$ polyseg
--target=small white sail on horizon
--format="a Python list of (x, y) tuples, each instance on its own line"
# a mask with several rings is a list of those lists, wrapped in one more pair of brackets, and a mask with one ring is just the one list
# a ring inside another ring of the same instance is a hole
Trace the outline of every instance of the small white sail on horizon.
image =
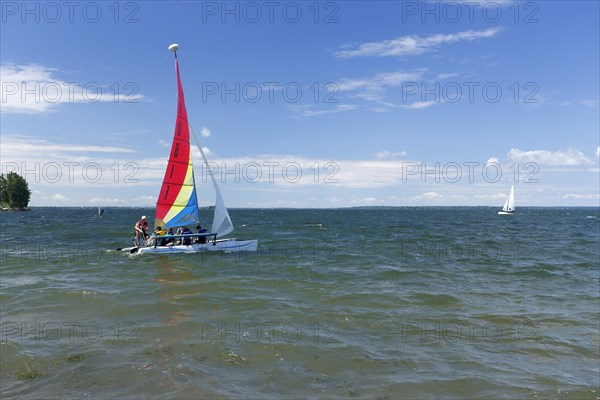
[(514, 194), (514, 185), (511, 185), (511, 188), (510, 193), (505, 202), (502, 208), (502, 211), (499, 211), (498, 214), (503, 215), (514, 214), (515, 209), (514, 207), (515, 203)]

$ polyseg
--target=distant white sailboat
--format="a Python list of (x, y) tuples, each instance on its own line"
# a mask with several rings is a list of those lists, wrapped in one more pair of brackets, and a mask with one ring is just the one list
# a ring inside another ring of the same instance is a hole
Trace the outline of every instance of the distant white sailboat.
[(510, 193), (504, 204), (502, 208), (502, 211), (499, 211), (498, 214), (503, 215), (509, 215), (514, 214), (515, 210), (514, 203), (515, 205), (514, 192), (514, 185), (511, 185), (511, 188)]

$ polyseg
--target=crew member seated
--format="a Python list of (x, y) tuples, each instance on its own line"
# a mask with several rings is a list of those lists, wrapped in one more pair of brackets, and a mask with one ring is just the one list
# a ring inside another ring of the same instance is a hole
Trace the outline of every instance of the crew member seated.
[[(178, 234), (185, 235), (191, 235), (193, 232), (186, 226), (187, 227), (180, 228), (180, 234), (178, 231)], [(185, 237), (181, 238), (181, 244), (184, 245), (191, 245), (192, 243), (192, 238), (190, 237)]]
[[(196, 238), (196, 242), (200, 244), (205, 244), (207, 239), (206, 240), (206, 236), (200, 236)], [(205, 233), (208, 231), (199, 225), (197, 227), (196, 225), (197, 233), (202, 234), (200, 233)]]
[(149, 246), (166, 246), (167, 243), (165, 238), (162, 238), (166, 235), (166, 231), (163, 230), (161, 226), (157, 226), (154, 233), (151, 237), (150, 239)]

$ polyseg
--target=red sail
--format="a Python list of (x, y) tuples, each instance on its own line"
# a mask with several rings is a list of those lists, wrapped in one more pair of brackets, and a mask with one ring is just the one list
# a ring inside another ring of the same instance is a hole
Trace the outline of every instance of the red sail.
[(178, 101), (176, 122), (171, 150), (160, 193), (157, 201), (155, 226), (168, 227), (173, 227), (187, 225), (198, 221), (198, 212), (190, 144), (189, 126), (177, 58), (176, 61), (176, 69), (178, 89)]

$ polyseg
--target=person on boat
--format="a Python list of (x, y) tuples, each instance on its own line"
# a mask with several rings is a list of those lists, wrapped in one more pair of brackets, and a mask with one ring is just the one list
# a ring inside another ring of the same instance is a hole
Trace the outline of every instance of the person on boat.
[[(182, 244), (185, 245), (191, 245), (192, 243), (192, 238), (190, 237), (186, 237), (182, 238)], [(190, 235), (194, 233), (186, 226), (184, 228), (183, 226), (182, 234), (185, 235)]]
[[(200, 236), (196, 238), (196, 243), (202, 244), (206, 243), (206, 236)], [(199, 233), (200, 234), (205, 233), (208, 231), (200, 226), (202, 225), (198, 225), (197, 227), (196, 225), (197, 233)]]
[(166, 237), (164, 240), (167, 246), (174, 243), (174, 238), (168, 236), (172, 236), (174, 235), (173, 230), (172, 228), (168, 228), (165, 235)]
[[(181, 245), (182, 243), (182, 239), (181, 237), (177, 237), (175, 240), (174, 244), (177, 245)], [(183, 234), (183, 227), (179, 227), (176, 232), (176, 235), (179, 236)]]
[(148, 226), (147, 216), (142, 216), (140, 220), (136, 222), (135, 227), (135, 232), (136, 242), (140, 245), (141, 245), (145, 244), (146, 240), (147, 239), (149, 235), (147, 234)]
[(192, 238), (181, 237), (181, 234), (182, 235), (194, 234), (193, 233), (187, 226), (183, 226), (178, 228), (176, 235), (180, 237), (178, 237), (175, 243), (177, 245), (191, 245), (192, 241)]
[(166, 246), (166, 238), (160, 238), (166, 236), (166, 231), (162, 229), (162, 227), (161, 226), (157, 226), (154, 233), (151, 237), (148, 245), (151, 246)]

